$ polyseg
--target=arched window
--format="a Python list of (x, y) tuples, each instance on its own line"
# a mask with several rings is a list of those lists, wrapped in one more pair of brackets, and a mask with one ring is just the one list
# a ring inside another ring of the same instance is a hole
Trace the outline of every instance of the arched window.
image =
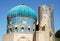
[(17, 30), (18, 27), (15, 27), (15, 32), (18, 32), (18, 28)]
[(9, 33), (13, 32), (12, 31), (12, 28), (9, 28)]
[(28, 26), (28, 30), (30, 33), (30, 28), (32, 27)]
[(33, 30), (34, 32), (34, 29)]
[(12, 25), (10, 24), (9, 23), (8, 28), (9, 33), (13, 32), (12, 29)]
[(24, 27), (21, 27), (22, 33), (24, 31)]
[(14, 32), (18, 32), (18, 29), (19, 25), (17, 23), (14, 27)]
[(28, 28), (29, 33), (30, 32), (30, 28)]

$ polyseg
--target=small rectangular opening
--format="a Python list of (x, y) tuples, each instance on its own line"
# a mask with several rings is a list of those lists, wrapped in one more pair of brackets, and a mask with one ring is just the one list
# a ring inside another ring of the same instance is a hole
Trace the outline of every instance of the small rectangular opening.
[(36, 25), (36, 31), (39, 31), (39, 25)]
[(51, 38), (52, 34), (50, 31), (50, 34), (49, 32)]
[(42, 31), (45, 31), (45, 26), (43, 26), (42, 29)]

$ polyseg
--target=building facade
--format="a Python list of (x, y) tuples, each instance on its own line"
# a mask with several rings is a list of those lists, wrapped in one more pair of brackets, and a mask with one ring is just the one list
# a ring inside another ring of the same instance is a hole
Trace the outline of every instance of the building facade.
[(53, 15), (53, 10), (52, 5), (50, 8), (45, 5), (39, 6), (38, 11), (38, 18), (37, 20), (37, 16), (34, 10), (29, 7), (22, 4), (23, 5), (19, 5), (13, 8), (8, 12), (7, 19), (7, 34), (3, 36), (3, 41), (54, 41), (54, 23), (53, 23), (54, 21), (53, 18), (54, 20)]

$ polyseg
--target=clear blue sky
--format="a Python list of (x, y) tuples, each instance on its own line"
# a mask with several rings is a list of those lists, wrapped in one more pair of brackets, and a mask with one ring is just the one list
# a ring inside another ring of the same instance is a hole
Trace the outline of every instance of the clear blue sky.
[(54, 23), (55, 33), (59, 28), (60, 30), (60, 18), (59, 20), (60, 16), (60, 7), (59, 9), (60, 5), (60, 0), (0, 0), (0, 41), (2, 41), (2, 37), (5, 33), (6, 34), (7, 25), (7, 21), (6, 17), (7, 19), (7, 14), (9, 10), (13, 7), (21, 4), (22, 3), (23, 3), (28, 6), (34, 9), (37, 14), (38, 14), (38, 6), (41, 6), (43, 4), (49, 6), (52, 4), (54, 7)]

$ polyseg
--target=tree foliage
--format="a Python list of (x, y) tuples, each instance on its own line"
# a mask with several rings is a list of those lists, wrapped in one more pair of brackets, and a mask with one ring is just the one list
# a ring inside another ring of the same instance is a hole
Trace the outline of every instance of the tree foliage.
[(55, 37), (60, 38), (60, 30), (59, 30), (55, 33)]

